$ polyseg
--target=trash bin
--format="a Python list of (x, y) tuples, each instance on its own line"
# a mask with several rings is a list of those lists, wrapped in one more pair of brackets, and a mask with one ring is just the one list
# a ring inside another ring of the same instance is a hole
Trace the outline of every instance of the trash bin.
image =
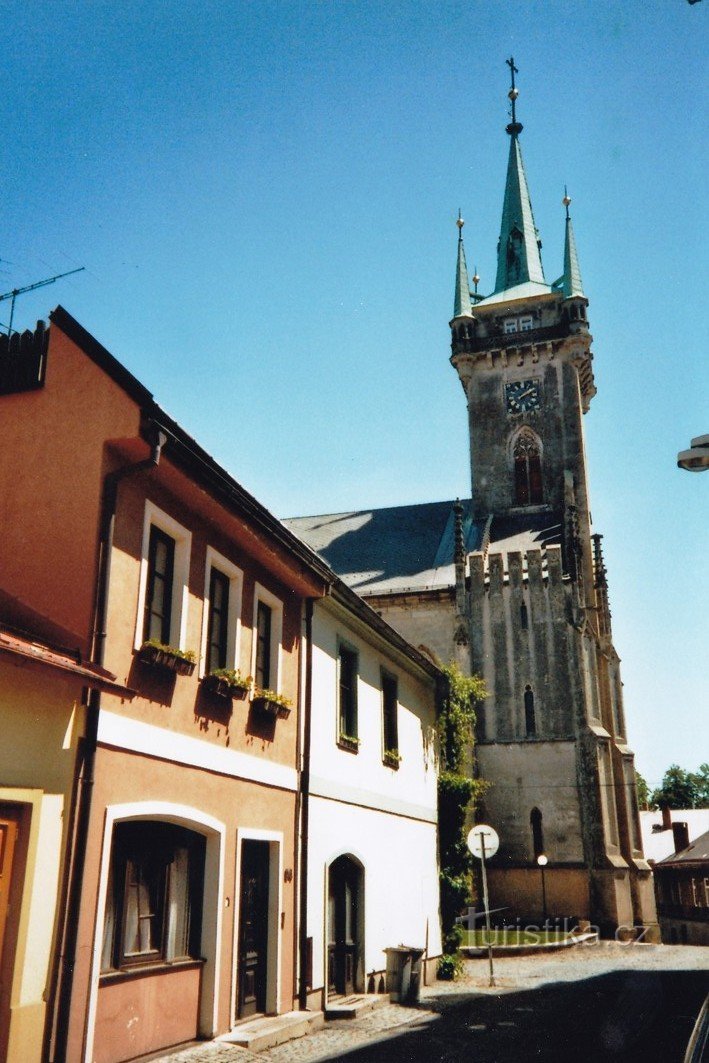
[(419, 1002), (421, 981), (421, 962), (425, 949), (401, 945), (394, 947), (390, 947), (384, 950), (387, 956), (387, 966), (386, 985), (391, 1001), (403, 1004), (415, 1004)]

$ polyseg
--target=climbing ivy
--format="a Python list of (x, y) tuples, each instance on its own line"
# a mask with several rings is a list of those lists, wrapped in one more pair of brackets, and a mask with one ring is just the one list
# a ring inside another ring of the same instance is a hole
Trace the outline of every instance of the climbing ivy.
[(454, 977), (460, 965), (456, 958), (463, 931), (455, 919), (472, 900), (472, 858), (466, 843), (468, 817), (474, 800), (487, 787), (483, 781), (472, 777), (472, 764), (476, 707), (486, 695), (485, 684), (479, 676), (464, 676), (456, 664), (452, 663), (443, 667), (445, 681), (438, 721), (441, 767), (438, 783), (438, 809), (441, 909), (444, 955), (439, 968), (440, 977)]

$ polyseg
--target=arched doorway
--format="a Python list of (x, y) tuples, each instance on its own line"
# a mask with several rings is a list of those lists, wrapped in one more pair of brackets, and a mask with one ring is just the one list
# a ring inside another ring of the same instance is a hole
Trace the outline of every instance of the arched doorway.
[(363, 991), (364, 897), (364, 875), (362, 865), (351, 856), (345, 855), (338, 858), (330, 865), (328, 879), (328, 943), (327, 947), (328, 993), (346, 995)]

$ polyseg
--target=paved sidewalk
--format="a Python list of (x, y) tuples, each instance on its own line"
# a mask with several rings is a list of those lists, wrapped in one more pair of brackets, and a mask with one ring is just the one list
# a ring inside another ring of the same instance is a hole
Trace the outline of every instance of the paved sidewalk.
[[(709, 968), (709, 949), (687, 946), (635, 945), (605, 942), (562, 952), (495, 959), (495, 987), (489, 987), (487, 959), (467, 960), (464, 977), (454, 983), (438, 982), (422, 989), (420, 1006), (413, 1008), (390, 1004), (355, 1019), (330, 1022), (318, 1032), (258, 1053), (213, 1041), (161, 1057), (162, 1063), (309, 1063), (349, 1059), (370, 1063), (394, 1060), (419, 1061), (513, 1061), (547, 1059), (597, 1060), (600, 1056), (583, 1054), (589, 1032), (613, 1059), (682, 1059), (673, 1048), (657, 1048), (658, 1055), (648, 1055), (646, 1046), (637, 1057), (630, 1048), (618, 1055), (630, 1035), (657, 1020), (663, 1006), (662, 1025), (676, 1028), (676, 1043), (686, 1043), (703, 992), (708, 988), (704, 974)], [(558, 1044), (552, 1046), (554, 1027)], [(571, 1044), (578, 1030), (578, 1044)], [(674, 996), (667, 988), (677, 986)]]

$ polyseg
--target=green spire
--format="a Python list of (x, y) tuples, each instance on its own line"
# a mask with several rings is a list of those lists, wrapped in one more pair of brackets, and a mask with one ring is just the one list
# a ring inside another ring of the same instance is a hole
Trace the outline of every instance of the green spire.
[(462, 236), (462, 230), (464, 223), (459, 210), (458, 218), (456, 223), (459, 230), (457, 264), (454, 303), (454, 318), (472, 316), (472, 308), (469, 281)]
[(512, 87), (508, 95), (512, 104), (512, 122), (505, 128), (511, 138), (498, 252), (498, 258), (495, 293), (505, 291), (528, 281), (546, 285), (540, 254), (541, 241), (535, 225), (518, 136), (523, 128), (516, 118), (516, 100), (519, 94), (514, 82), (514, 75), (517, 71), (512, 58), (507, 62), (511, 69)]
[(575, 296), (584, 296), (583, 288), (572, 223), (569, 211), (571, 200), (565, 187), (563, 203), (566, 209), (564, 264), (564, 271), (561, 280), (561, 285), (565, 299)]

